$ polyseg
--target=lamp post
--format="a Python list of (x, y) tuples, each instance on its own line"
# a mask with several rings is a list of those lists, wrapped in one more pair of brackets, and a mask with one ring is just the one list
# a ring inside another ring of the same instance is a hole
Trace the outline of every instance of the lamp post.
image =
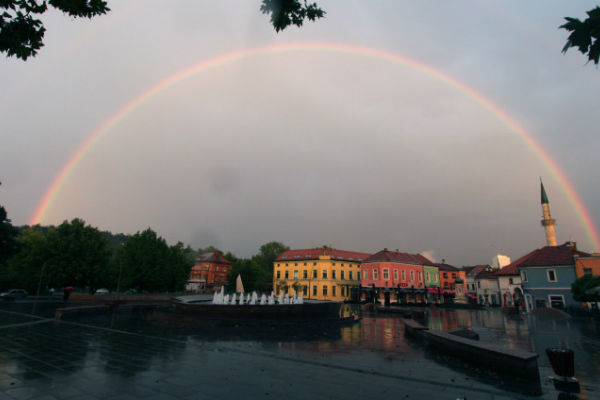
[(38, 283), (36, 295), (36, 298), (33, 305), (32, 314), (35, 314), (36, 304), (37, 306), (37, 299), (38, 301), (41, 285), (41, 283), (44, 271), (46, 266), (46, 262), (45, 261), (42, 265), (42, 267), (40, 273), (40, 277)]

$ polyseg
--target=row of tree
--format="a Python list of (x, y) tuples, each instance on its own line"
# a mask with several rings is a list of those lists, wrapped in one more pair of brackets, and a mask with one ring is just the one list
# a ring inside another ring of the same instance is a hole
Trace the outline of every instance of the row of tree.
[[(204, 249), (194, 250), (180, 242), (171, 246), (150, 228), (132, 235), (116, 234), (101, 231), (78, 218), (64, 222), (58, 226), (15, 227), (11, 223), (4, 208), (0, 205), (0, 288), (24, 288), (31, 293), (69, 286), (84, 288), (92, 292), (99, 288), (122, 291), (133, 289), (142, 292), (183, 292), (195, 259), (204, 252), (219, 250), (211, 246)], [(271, 291), (273, 262), (288, 247), (278, 242), (270, 242), (260, 247), (260, 252), (250, 258), (238, 258), (231, 251), (223, 254), (232, 264), (232, 269), (228, 277), (229, 289), (234, 290), (236, 277), (241, 274), (246, 290)]]

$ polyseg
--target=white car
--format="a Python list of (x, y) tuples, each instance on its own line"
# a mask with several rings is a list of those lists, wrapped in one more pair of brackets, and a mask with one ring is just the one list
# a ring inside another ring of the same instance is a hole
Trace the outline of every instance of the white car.
[(109, 290), (105, 288), (101, 288), (96, 290), (95, 295), (102, 295), (109, 294)]

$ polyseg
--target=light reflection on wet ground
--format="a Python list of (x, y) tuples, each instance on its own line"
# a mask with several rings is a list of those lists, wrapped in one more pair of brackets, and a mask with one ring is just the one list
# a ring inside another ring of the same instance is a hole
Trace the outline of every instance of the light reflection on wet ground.
[[(31, 305), (0, 305), (0, 397), (15, 398), (190, 398), (228, 398), (243, 395), (247, 398), (285, 397), (290, 398), (349, 398), (383, 396), (416, 396), (430, 398), (528, 398), (532, 390), (524, 383), (483, 371), (467, 362), (439, 354), (405, 337), (401, 316), (363, 311), (361, 322), (345, 325), (308, 323), (292, 325), (270, 325), (222, 324), (217, 321), (198, 321), (175, 315), (167, 310), (141, 314), (88, 317), (62, 322), (28, 316)], [(584, 385), (578, 399), (594, 398), (599, 394), (600, 350), (597, 322), (585, 319), (563, 320), (504, 315), (500, 310), (442, 310), (430, 309), (425, 324), (431, 329), (471, 328), (480, 334), (481, 340), (540, 353), (541, 398), (556, 399), (558, 394), (546, 379), (553, 372), (542, 350), (564, 342), (575, 350), (576, 372)], [(55, 306), (38, 304), (35, 313), (46, 318), (52, 315)]]

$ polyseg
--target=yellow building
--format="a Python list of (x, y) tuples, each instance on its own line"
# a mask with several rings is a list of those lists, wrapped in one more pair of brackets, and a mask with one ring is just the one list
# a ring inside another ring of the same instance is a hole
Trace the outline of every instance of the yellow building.
[(275, 294), (286, 293), (291, 296), (295, 294), (300, 295), (307, 299), (315, 299), (341, 301), (351, 298), (352, 288), (360, 289), (360, 268), (362, 261), (368, 258), (371, 254), (325, 248), (287, 250), (274, 261), (273, 276), (273, 290)]

